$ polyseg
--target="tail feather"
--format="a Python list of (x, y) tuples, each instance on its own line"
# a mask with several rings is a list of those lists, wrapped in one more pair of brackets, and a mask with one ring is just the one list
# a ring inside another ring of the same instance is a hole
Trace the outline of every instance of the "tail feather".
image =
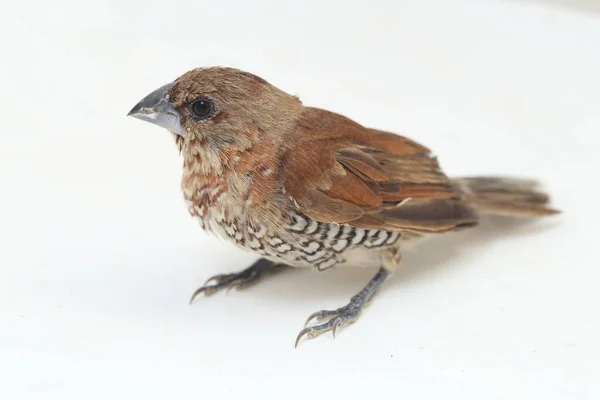
[(463, 194), (466, 201), (478, 211), (485, 214), (516, 216), (539, 216), (556, 214), (560, 212), (548, 206), (550, 199), (547, 194), (539, 190), (539, 183), (533, 180), (504, 177), (465, 177), (451, 180)]

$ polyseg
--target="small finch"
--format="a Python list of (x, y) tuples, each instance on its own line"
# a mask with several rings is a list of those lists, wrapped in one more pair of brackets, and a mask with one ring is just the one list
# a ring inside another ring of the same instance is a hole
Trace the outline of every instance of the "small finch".
[(246, 287), (259, 281), (263, 276), (292, 267), (307, 267), (322, 270), (352, 266), (377, 267), (379, 272), (345, 305), (335, 310), (322, 310), (312, 314), (296, 338), (296, 347), (303, 336), (310, 338), (329, 331), (334, 335), (340, 327), (355, 322), (381, 286), (399, 266), (403, 245), (420, 238), (475, 227), (481, 214), (534, 217), (558, 213), (547, 206), (549, 199), (532, 180), (498, 177), (448, 178), (428, 148), (405, 137), (365, 127), (341, 115), (321, 109), (305, 107), (297, 97), (287, 94), (258, 76), (233, 68), (210, 67), (194, 69), (148, 95), (127, 114), (169, 130), (183, 158), (182, 191), (189, 213), (199, 221), (201, 227), (244, 249), (261, 256), (253, 265), (237, 273), (213, 276), (191, 296), (212, 294), (222, 289)]

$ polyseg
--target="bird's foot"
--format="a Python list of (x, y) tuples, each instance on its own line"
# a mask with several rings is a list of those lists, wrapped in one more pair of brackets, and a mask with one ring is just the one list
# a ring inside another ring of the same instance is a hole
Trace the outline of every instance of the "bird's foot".
[[(333, 337), (335, 338), (337, 329), (344, 326), (355, 322), (359, 318), (363, 308), (369, 304), (379, 288), (389, 275), (388, 271), (382, 268), (375, 276), (359, 293), (352, 297), (348, 304), (335, 310), (322, 310), (314, 313), (309, 316), (305, 324), (305, 328), (301, 330), (296, 339), (295, 346), (297, 348), (299, 341), (306, 335), (310, 339), (332, 330)], [(317, 325), (306, 326), (314, 319), (318, 322), (327, 321)]]
[(221, 274), (213, 276), (206, 281), (203, 286), (197, 289), (193, 294), (189, 303), (193, 302), (198, 295), (203, 294), (209, 296), (221, 290), (225, 289), (230, 290), (234, 288), (240, 290), (256, 284), (263, 276), (281, 271), (289, 266), (275, 263), (266, 259), (260, 259), (251, 266), (237, 273), (225, 274)]
[(358, 319), (365, 304), (361, 301), (354, 301), (354, 296), (349, 304), (336, 310), (321, 310), (310, 315), (306, 322), (305, 326), (315, 319), (319, 322), (326, 320), (326, 322), (316, 325), (305, 327), (298, 335), (294, 346), (297, 347), (300, 340), (305, 335), (310, 339), (327, 332), (332, 331), (334, 339), (338, 328), (354, 322)]

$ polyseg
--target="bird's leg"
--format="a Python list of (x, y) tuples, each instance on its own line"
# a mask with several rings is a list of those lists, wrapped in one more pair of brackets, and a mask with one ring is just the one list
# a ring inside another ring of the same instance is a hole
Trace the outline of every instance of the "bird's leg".
[(306, 327), (298, 334), (295, 344), (296, 348), (300, 340), (305, 335), (311, 339), (325, 332), (332, 331), (334, 338), (338, 328), (356, 321), (359, 317), (363, 308), (370, 302), (386, 279), (390, 276), (391, 272), (383, 267), (378, 272), (360, 292), (353, 296), (348, 304), (336, 310), (321, 310), (310, 315), (305, 324), (305, 327), (314, 319), (320, 321), (328, 320), (322, 324)]
[(195, 291), (191, 298), (190, 303), (200, 294), (207, 296), (211, 295), (220, 290), (225, 289), (231, 289), (235, 288), (238, 290), (243, 289), (258, 282), (263, 276), (277, 272), (287, 268), (287, 265), (275, 263), (266, 259), (261, 258), (249, 267), (237, 273), (225, 274), (221, 274), (213, 276), (206, 281), (203, 286)]

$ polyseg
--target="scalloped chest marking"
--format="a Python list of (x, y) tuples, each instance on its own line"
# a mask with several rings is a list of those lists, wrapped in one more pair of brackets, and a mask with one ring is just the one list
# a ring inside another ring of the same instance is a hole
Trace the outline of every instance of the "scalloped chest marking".
[(394, 245), (401, 236), (401, 232), (380, 230), (355, 228), (350, 226), (325, 223), (320, 223), (298, 213), (291, 214), (288, 224), (280, 227), (275, 231), (263, 225), (256, 227), (240, 223), (239, 218), (227, 219), (221, 214), (211, 221), (204, 220), (200, 217), (203, 213), (193, 213), (192, 215), (199, 217), (201, 225), (205, 227), (214, 226), (216, 233), (240, 247), (264, 256), (279, 259), (284, 263), (299, 266), (312, 266), (320, 270), (325, 270), (345, 261), (344, 253), (352, 249), (361, 247), (368, 249)]

